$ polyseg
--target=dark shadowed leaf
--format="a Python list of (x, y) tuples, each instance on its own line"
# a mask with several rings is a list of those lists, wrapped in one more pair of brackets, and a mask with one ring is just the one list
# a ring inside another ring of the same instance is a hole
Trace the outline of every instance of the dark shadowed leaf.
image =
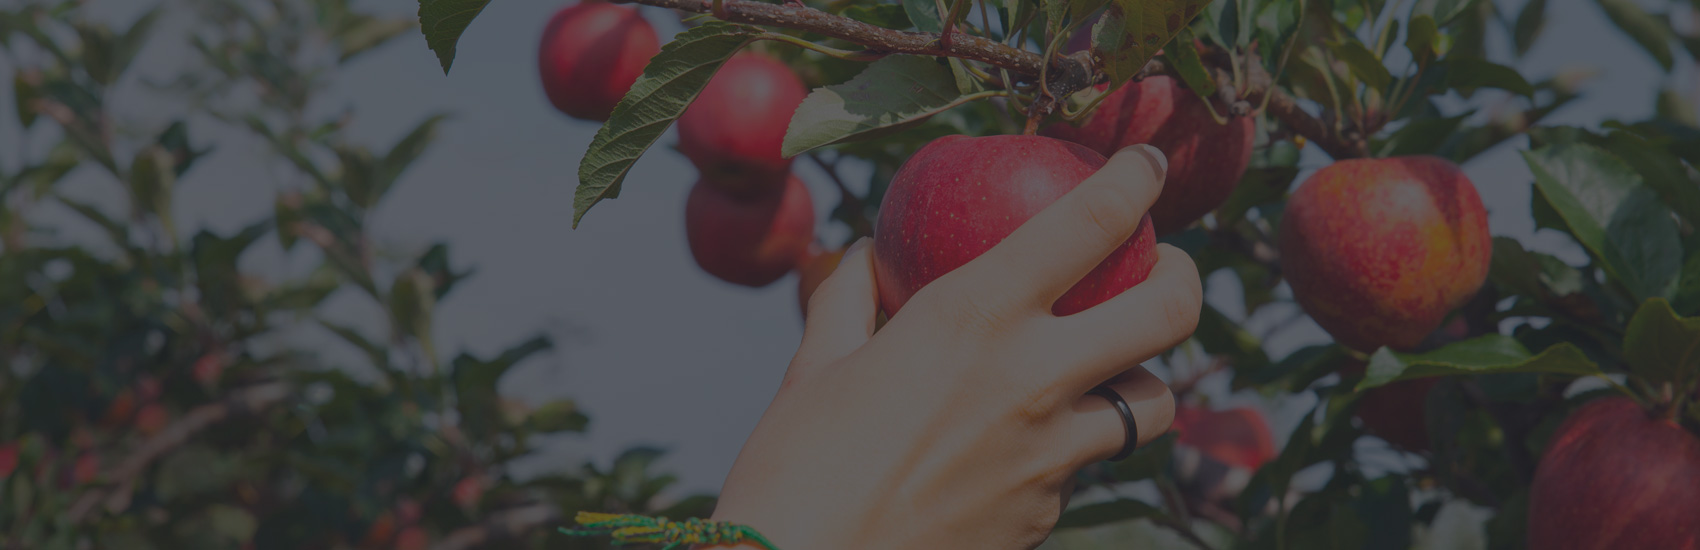
[(849, 7), (842, 12), (844, 16), (874, 25), (892, 29), (906, 29), (914, 26), (909, 18), (905, 5), (889, 4), (858, 4)]
[(1546, 23), (1546, 8), (1549, 0), (1528, 0), (1521, 9), (1518, 14), (1513, 27), (1513, 37), (1516, 50), (1519, 55), (1526, 54), (1540, 34)]
[(1379, 58), (1360, 42), (1354, 39), (1332, 44), (1331, 48), (1337, 58), (1345, 62), (1353, 74), (1371, 88), (1377, 91), (1385, 91), (1392, 81), (1392, 76)]
[(1635, 312), (1627, 326), (1624, 339), (1624, 358), (1634, 373), (1653, 384), (1673, 383), (1679, 395), (1690, 389), (1700, 373), (1700, 318), (1679, 316), (1664, 299), (1652, 299), (1643, 303)]
[(603, 199), (618, 197), (621, 185), (631, 167), (685, 110), (727, 59), (764, 31), (757, 27), (710, 21), (679, 34), (656, 55), (613, 111), (610, 119), (597, 133), (582, 160), (578, 172), (579, 182), (575, 192), (573, 224), (575, 229), (587, 211)]
[(1480, 88), (1497, 88), (1525, 96), (1533, 96), (1534, 88), (1526, 79), (1513, 68), (1497, 64), (1475, 56), (1451, 55), (1444, 61), (1448, 64), (1446, 86), (1469, 94)]
[(1645, 183), (1656, 191), (1667, 206), (1678, 215), (1693, 224), (1700, 224), (1700, 186), (1689, 176), (1688, 171), (1678, 158), (1667, 152), (1665, 148), (1629, 131), (1614, 131), (1596, 143), (1623, 160), (1642, 176)]
[(1664, 70), (1669, 71), (1673, 66), (1673, 57), (1670, 45), (1672, 35), (1668, 27), (1641, 8), (1635, 0), (1596, 0), (1609, 19), (1652, 56)]
[(1104, 71), (1109, 75), (1111, 88), (1116, 88), (1127, 81), (1134, 75), (1200, 13), (1209, 3), (1203, 0), (1112, 0), (1093, 31), (1094, 50), (1102, 61)]
[(903, 128), (983, 95), (962, 94), (950, 68), (926, 57), (903, 55), (894, 55), (877, 60), (848, 82), (816, 89), (799, 105), (790, 123), (782, 148), (782, 155), (791, 157), (821, 146), (875, 137)]
[(1057, 529), (1089, 527), (1146, 518), (1159, 517), (1165, 515), (1161, 509), (1141, 501), (1123, 498), (1111, 501), (1085, 505), (1065, 511), (1056, 525)]
[(1521, 343), (1509, 336), (1493, 334), (1451, 344), (1432, 351), (1418, 354), (1405, 354), (1382, 348), (1372, 355), (1364, 378), (1355, 388), (1360, 391), (1400, 381), (1439, 376), (1503, 373), (1539, 373), (1583, 376), (1599, 374), (1598, 366), (1579, 349), (1570, 344), (1555, 345), (1539, 354), (1531, 354)]
[(445, 73), (449, 71), (455, 58), (458, 41), (466, 29), (491, 0), (420, 0), (418, 13), (421, 29), (426, 39), (427, 45), (436, 54)]
[[(1672, 268), (1668, 259), (1647, 252), (1649, 246), (1654, 253), (1668, 243), (1672, 226), (1648, 219), (1618, 219), (1619, 208), (1627, 203), (1634, 207), (1633, 215), (1655, 217), (1662, 206), (1643, 197), (1631, 200), (1635, 194), (1652, 194), (1642, 183), (1641, 178), (1619, 159), (1596, 147), (1578, 143), (1561, 143), (1522, 153), (1536, 177), (1537, 205), (1543, 200), (1551, 208), (1546, 220), (1538, 207), (1535, 212), (1537, 224), (1561, 221), (1564, 228), (1598, 260), (1611, 278), (1624, 286), (1637, 301), (1656, 296), (1668, 296), (1672, 292), (1677, 268)], [(1636, 239), (1654, 239), (1652, 243), (1635, 243)], [(1630, 244), (1633, 250), (1623, 250), (1622, 244)]]
[(533, 429), (543, 433), (572, 432), (582, 432), (588, 424), (589, 418), (576, 408), (575, 402), (568, 400), (560, 400), (547, 403), (534, 410), (527, 419), (528, 425)]
[(939, 12), (938, 3), (934, 0), (902, 0), (902, 6), (909, 20), (918, 31), (939, 33), (942, 29), (942, 16)]
[(1200, 97), (1209, 102), (1216, 95), (1216, 84), (1199, 55), (1191, 30), (1184, 29), (1165, 49), (1165, 56), (1171, 61), (1187, 87)]

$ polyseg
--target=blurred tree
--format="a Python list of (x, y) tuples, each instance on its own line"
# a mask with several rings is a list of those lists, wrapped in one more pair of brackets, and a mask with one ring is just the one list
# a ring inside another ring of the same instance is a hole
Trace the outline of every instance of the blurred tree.
[[(396, 143), (378, 150), (346, 140), (343, 130), (353, 113), (317, 119), (308, 108), (347, 62), (416, 28), (412, 20), (369, 16), (343, 0), (194, 0), (188, 36), (154, 35), (165, 10), (156, 6), (123, 28), (84, 19), (80, 2), (27, 2), (0, 10), (0, 46), (9, 56), (19, 126), (4, 130), (19, 154), (0, 170), (0, 548), (539, 548), (546, 533), (577, 509), (663, 511), (657, 496), (674, 478), (649, 470), (660, 451), (634, 448), (605, 468), (590, 464), (519, 478), (512, 463), (537, 451), (540, 435), (583, 431), (589, 420), (568, 400), (533, 406), (498, 394), (498, 381), (515, 366), (552, 347), (548, 337), (532, 337), (493, 357), (441, 356), (431, 338), (433, 310), (471, 271), (453, 263), (443, 242), (421, 250), (395, 250), (369, 237), (368, 216), (428, 149), (444, 116), (429, 116)], [(289, 169), (253, 165), (251, 177), (280, 180), (274, 214), (229, 233), (179, 231), (172, 197), (212, 146), (189, 135), (204, 119), (257, 135)], [(145, 84), (131, 74), (137, 55), (150, 41), (187, 39), (198, 54), (163, 91), (186, 101), (187, 112), (162, 127), (139, 127), (113, 100)], [(319, 265), (301, 277), (275, 280), (244, 269), (244, 256), (273, 238), (286, 250), (312, 246)], [(363, 301), (382, 319), (376, 331), (346, 324), (319, 311), (331, 296)], [(330, 361), (296, 337), (310, 326), (353, 347), (355, 364)], [(75, 197), (59, 184), (74, 172), (108, 185), (97, 201)], [(706, 512), (713, 499), (693, 496), (663, 510), (676, 518)], [(551, 543), (551, 547), (591, 547), (589, 542)]]

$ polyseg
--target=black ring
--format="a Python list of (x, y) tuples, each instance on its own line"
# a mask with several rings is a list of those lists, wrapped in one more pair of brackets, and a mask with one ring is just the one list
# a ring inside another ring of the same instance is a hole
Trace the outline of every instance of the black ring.
[(1109, 401), (1121, 417), (1126, 433), (1126, 438), (1120, 452), (1107, 460), (1112, 461), (1120, 461), (1130, 456), (1137, 446), (1138, 442), (1138, 429), (1136, 421), (1129, 406), (1119, 393), (1107, 386), (1098, 386), (1087, 393), (1091, 395), (1096, 395), (1104, 398)]

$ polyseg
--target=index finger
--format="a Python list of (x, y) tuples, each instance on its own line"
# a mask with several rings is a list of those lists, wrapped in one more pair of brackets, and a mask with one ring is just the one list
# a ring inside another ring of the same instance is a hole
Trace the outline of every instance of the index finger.
[(963, 267), (965, 281), (977, 281), (986, 288), (976, 289), (975, 296), (989, 297), (998, 296), (1029, 301), (1048, 312), (1053, 303), (1110, 254), (1130, 238), (1161, 191), (1167, 170), (1167, 159), (1160, 150), (1148, 145), (1134, 145), (1120, 150), (1099, 170), (1050, 206), (1041, 211), (988, 251)]

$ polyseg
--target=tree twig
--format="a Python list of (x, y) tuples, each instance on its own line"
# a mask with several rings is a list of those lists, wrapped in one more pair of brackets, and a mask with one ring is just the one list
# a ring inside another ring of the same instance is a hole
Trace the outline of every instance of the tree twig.
[(155, 462), (166, 454), (184, 445), (193, 437), (213, 425), (229, 418), (267, 410), (289, 398), (291, 391), (286, 383), (273, 381), (260, 384), (233, 392), (220, 401), (195, 408), (132, 451), (126, 459), (116, 467), (103, 473), (100, 477), (108, 486), (85, 491), (67, 511), (65, 516), (71, 524), (80, 523), (103, 502), (108, 510), (121, 511), (129, 505), (130, 495), (139, 477)]
[[(862, 45), (871, 55), (896, 53), (950, 57), (980, 62), (1034, 79), (1043, 74), (1049, 79), (1044, 86), (1058, 97), (1065, 97), (1094, 83), (1099, 73), (1083, 55), (1056, 56), (1047, 61), (1043, 55), (970, 34), (958, 33), (946, 42), (938, 33), (893, 30), (804, 6), (771, 4), (747, 0), (722, 0), (720, 15), (725, 21), (801, 30)], [(1240, 99), (1251, 105), (1266, 104), (1268, 113), (1337, 159), (1368, 156), (1367, 142), (1362, 135), (1344, 136), (1337, 134), (1325, 123), (1303, 110), (1296, 99), (1277, 88), (1273, 79), (1251, 55), (1243, 68), (1247, 75), (1245, 90)], [(714, 7), (712, 0), (614, 0), (695, 13), (711, 13)], [(1159, 58), (1147, 64), (1141, 75), (1176, 75), (1175, 71)], [(1226, 52), (1217, 51), (1209, 58), (1219, 67), (1231, 67), (1222, 63)]]

